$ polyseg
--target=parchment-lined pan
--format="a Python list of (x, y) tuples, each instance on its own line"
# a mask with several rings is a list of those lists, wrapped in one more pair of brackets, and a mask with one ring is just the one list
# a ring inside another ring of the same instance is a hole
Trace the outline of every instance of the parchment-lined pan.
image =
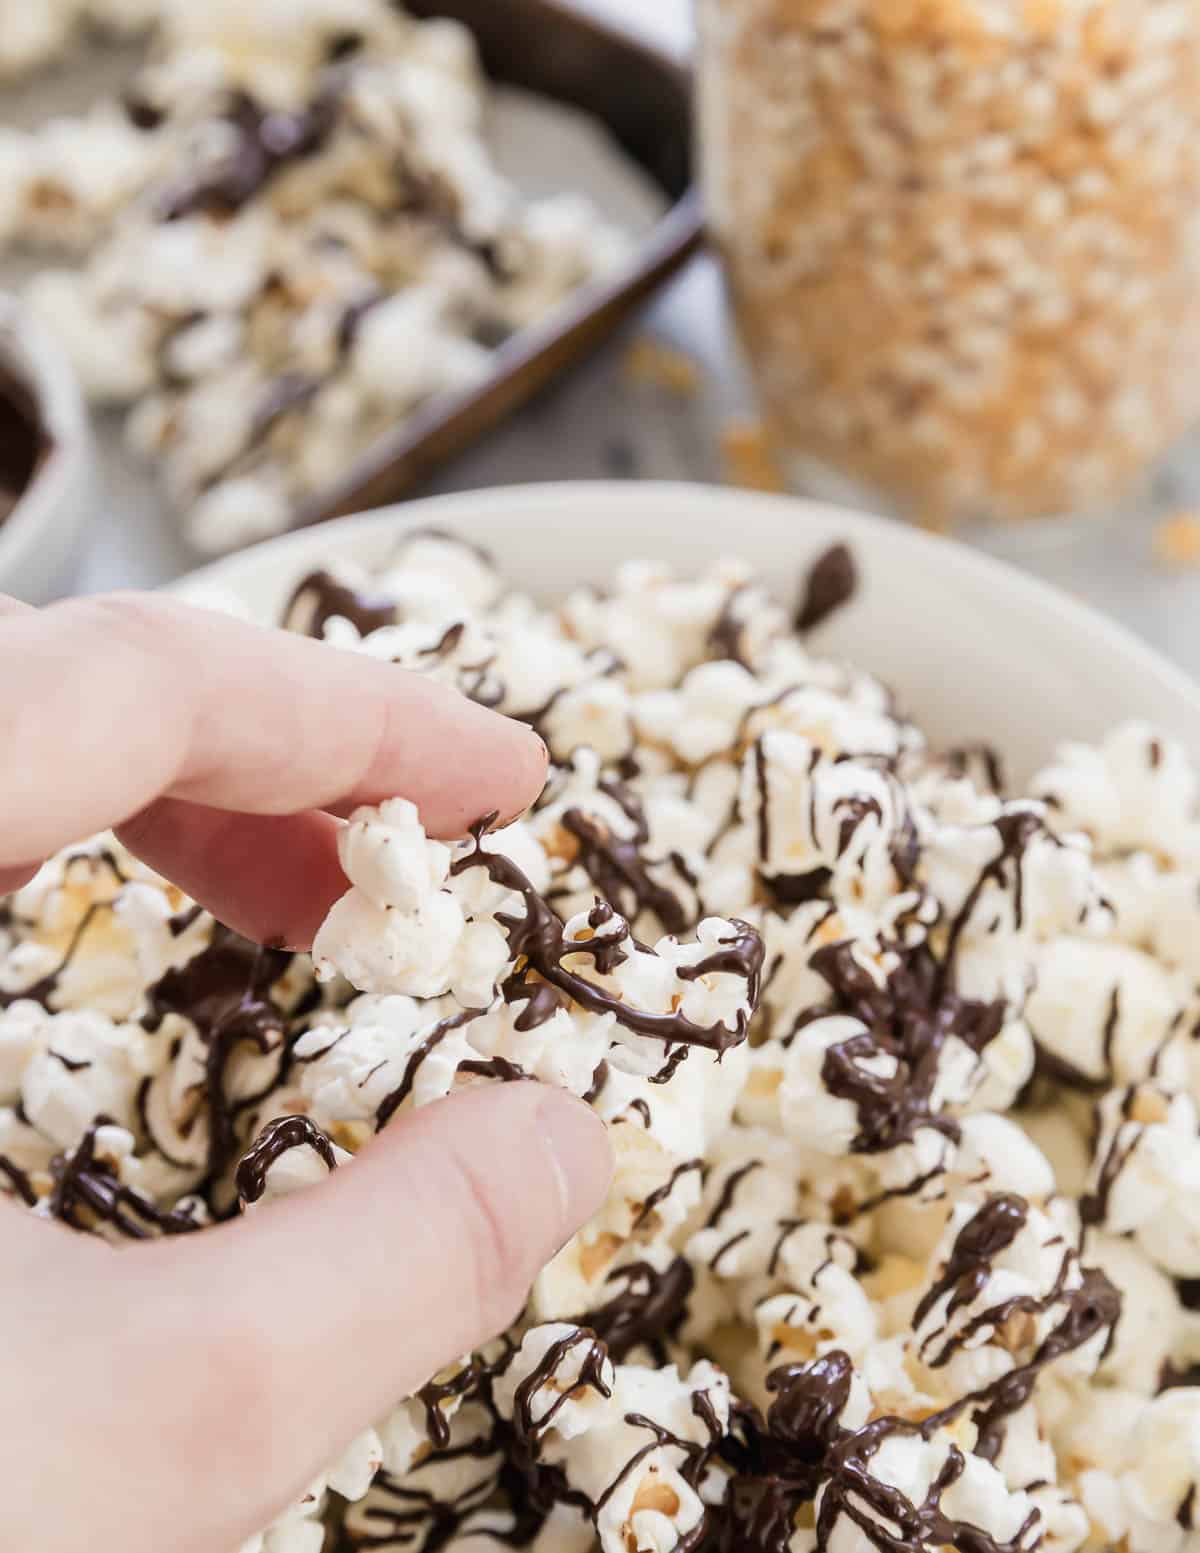
[(690, 187), (692, 133), (689, 71), (679, 62), (629, 34), (603, 24), (553, 0), (406, 0), (406, 9), (420, 16), (449, 16), (467, 26), (477, 39), (486, 69), (492, 79), (560, 102), (596, 118), (673, 203), (640, 244), (629, 264), (610, 281), (584, 289), (543, 324), (520, 332), (498, 350), (493, 373), (465, 394), (433, 401), (403, 422), (348, 470), (333, 488), (304, 504), (295, 519), (300, 526), (400, 499), (596, 347), (699, 247), (703, 233), (698, 197)]

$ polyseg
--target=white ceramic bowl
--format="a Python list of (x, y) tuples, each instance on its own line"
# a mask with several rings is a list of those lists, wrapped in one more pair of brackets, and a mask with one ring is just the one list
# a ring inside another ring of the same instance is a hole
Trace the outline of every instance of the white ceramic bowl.
[(1179, 738), (1200, 763), (1200, 687), (1128, 632), (1058, 591), (976, 551), (886, 520), (794, 499), (697, 486), (647, 483), (566, 483), (483, 491), (405, 504), (272, 540), (192, 574), (178, 590), (202, 603), (230, 595), (259, 618), (275, 619), (297, 579), (331, 557), (367, 561), (387, 556), (398, 534), (412, 527), (442, 526), (493, 549), (508, 577), (533, 593), (551, 598), (578, 584), (602, 582), (623, 558), (662, 558), (686, 570), (729, 553), (743, 556), (759, 568), (782, 599), (791, 600), (806, 566), (829, 544), (845, 539), (858, 560), (863, 583), (854, 602), (812, 636), (816, 651), (853, 660), (894, 686), (902, 705), (939, 744), (987, 738), (1005, 755), (1012, 778), (1019, 783), (1065, 738), (1096, 738), (1121, 719), (1141, 716)]
[(15, 297), (0, 293), (0, 366), (30, 389), (53, 446), (26, 491), (0, 528), (0, 591), (39, 604), (67, 588), (79, 556), (83, 527), (88, 518), (88, 492), (94, 469), (87, 412), (76, 376), (61, 348), (30, 317)]

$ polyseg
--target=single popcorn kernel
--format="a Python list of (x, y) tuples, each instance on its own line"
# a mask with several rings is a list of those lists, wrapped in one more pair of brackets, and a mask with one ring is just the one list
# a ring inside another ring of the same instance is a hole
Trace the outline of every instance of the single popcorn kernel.
[(680, 1509), (679, 1496), (670, 1485), (657, 1480), (652, 1469), (639, 1487), (632, 1503), (630, 1514), (631, 1518), (641, 1512), (650, 1511), (670, 1517), (676, 1515)]
[(1030, 1348), (1037, 1339), (1037, 1321), (1033, 1315), (1024, 1311), (1015, 1311), (996, 1329), (996, 1342), (1010, 1353), (1016, 1353)]
[(882, 1301), (921, 1286), (925, 1277), (925, 1270), (921, 1263), (898, 1254), (890, 1253), (883, 1256), (876, 1267), (862, 1279), (863, 1286), (874, 1300)]
[(1200, 566), (1200, 513), (1184, 509), (1163, 520), (1153, 532), (1153, 552), (1155, 560), (1165, 567), (1179, 569)]
[(679, 398), (693, 398), (701, 386), (701, 368), (695, 358), (687, 353), (648, 336), (639, 336), (629, 347), (625, 355), (623, 365), (625, 376), (631, 383), (663, 389)]
[(593, 1281), (598, 1275), (612, 1260), (622, 1246), (621, 1238), (611, 1233), (603, 1233), (583, 1244), (580, 1257), (580, 1266), (586, 1280)]
[(1151, 1089), (1140, 1089), (1133, 1099), (1129, 1112), (1130, 1118), (1134, 1121), (1148, 1125), (1162, 1124), (1168, 1121), (1170, 1109), (1167, 1097), (1159, 1091)]
[(734, 419), (726, 422), (721, 435), (721, 450), (726, 483), (743, 488), (768, 492), (780, 492), (786, 489), (786, 484), (762, 423), (745, 419)]

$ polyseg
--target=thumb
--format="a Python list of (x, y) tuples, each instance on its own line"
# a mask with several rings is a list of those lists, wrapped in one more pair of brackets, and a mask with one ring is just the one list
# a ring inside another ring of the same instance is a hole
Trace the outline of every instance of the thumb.
[(172, 1303), (188, 1325), (189, 1374), (177, 1381), (192, 1390), (193, 1412), (220, 1418), (221, 1460), (208, 1463), (222, 1481), (216, 1504), (229, 1521), (213, 1525), (210, 1546), (233, 1545), (265, 1524), (340, 1454), (352, 1437), (426, 1382), (439, 1368), (493, 1337), (517, 1317), (538, 1270), (601, 1204), (610, 1180), (611, 1156), (603, 1126), (589, 1109), (563, 1091), (524, 1082), (475, 1090), (421, 1109), (388, 1129), (353, 1161), (316, 1188), (280, 1199), (248, 1221), (161, 1248)]

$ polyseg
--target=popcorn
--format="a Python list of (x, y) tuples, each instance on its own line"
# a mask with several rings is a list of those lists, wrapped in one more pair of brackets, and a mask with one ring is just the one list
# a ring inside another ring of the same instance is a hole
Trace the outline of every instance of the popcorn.
[[(1004, 1375), (1032, 1364), (1035, 1370), (1053, 1350), (1062, 1374), (1094, 1369), (1120, 1308), (1119, 1296), (1103, 1274), (1081, 1270), (1075, 1248), (1066, 1242), (1058, 1223), (1020, 1197), (991, 1193), (980, 1206), (966, 1200), (953, 1212), (939, 1256), (940, 1275), (923, 1296), (913, 1317), (916, 1355), (929, 1372), (929, 1384), (955, 1392), (984, 1391)], [(991, 1421), (986, 1410), (976, 1417), (986, 1438)]]
[(1057, 760), (1034, 779), (1033, 790), (1047, 802), (1065, 827), (1085, 831), (1107, 852), (1142, 848), (1169, 855), (1194, 823), (1198, 781), (1181, 746), (1141, 723), (1127, 723), (1109, 735), (1098, 748), (1075, 744), (1066, 745)]
[(630, 241), (577, 195), (528, 200), (498, 171), (488, 137), (490, 93), (469, 31), (444, 18), (418, 22), (383, 0), (307, 0), (299, 7), (276, 0), (224, 0), (198, 9), (174, 0), (6, 0), (0, 8), (0, 75), (23, 73), (64, 52), (76, 25), (94, 20), (124, 32), (148, 27), (147, 55), (118, 100), (100, 100), (83, 115), (0, 136), (0, 242), (56, 250), (76, 267), (42, 270), (29, 285), (29, 303), (68, 351), (90, 398), (129, 409), (129, 442), (156, 469), (188, 540), (203, 551), (227, 550), (286, 528), (303, 502), (320, 497), (387, 433), (439, 397), (467, 392), (492, 371), (496, 351), (515, 331), (540, 324), (578, 289), (609, 275), (627, 260)]
[(1165, 1050), (1182, 1016), (1179, 997), (1168, 972), (1150, 956), (1134, 948), (1105, 942), (1063, 936), (1046, 945), (1037, 957), (1037, 983), (1026, 1005), (1026, 1016), (1035, 1040), (1046, 1054), (1087, 1081), (1124, 1083), (1162, 1073), (1164, 1062), (1178, 1068), (1182, 1055)]
[[(270, 1210), (275, 1199), (321, 1185), (415, 1109), (477, 1085), (535, 1081), (563, 1087), (593, 1107), (610, 1132), (615, 1168), (607, 1200), (536, 1277), (525, 1312), (509, 1331), (394, 1402), (248, 1551), (314, 1553), (334, 1527), (348, 1549), (642, 1553), (729, 1547), (760, 1553), (1068, 1552), (1111, 1545), (1142, 1553), (1190, 1547), (1200, 1325), (1189, 1280), (1200, 1276), (1200, 1062), (1191, 1051), (1200, 1002), (1189, 928), (1200, 893), (1190, 771), (1140, 728), (1061, 759), (1030, 801), (1003, 796), (996, 762), (966, 751), (932, 754), (870, 678), (810, 657), (738, 562), (686, 580), (657, 565), (625, 567), (612, 590), (548, 608), (508, 589), (485, 554), (445, 534), (415, 534), (371, 564), (317, 570), (298, 580), (284, 611), (292, 629), (433, 677), (527, 718), (553, 747), (549, 782), (527, 817), (494, 833), (482, 815), (467, 840), (431, 841), (413, 804), (398, 797), (354, 812), (338, 836), (348, 887), (319, 930), (312, 958), (244, 943), (105, 837), (62, 854), (0, 910), (0, 1191), (32, 1212), (123, 1246)], [(1157, 835), (1140, 807), (1161, 798), (1171, 834)], [(198, 323), (200, 359), (228, 342)], [(453, 31), (432, 53), (458, 71)]]
[(706, 1510), (695, 1486), (696, 1468), (728, 1426), (728, 1381), (710, 1364), (699, 1362), (684, 1379), (672, 1365), (656, 1370), (634, 1365), (607, 1365), (604, 1348), (589, 1332), (560, 1327), (532, 1331), (495, 1389), (499, 1414), (512, 1422), (517, 1439), (535, 1461), (565, 1470), (569, 1486), (589, 1503), (603, 1553), (668, 1553), (702, 1524)]
[[(133, 1127), (140, 1076), (129, 1059), (132, 1032), (98, 1013), (74, 1011), (44, 1016), (35, 1028), (20, 1087), (20, 1105), (25, 1116), (38, 1131), (62, 1148), (70, 1148), (99, 1113), (120, 1127)], [(18, 1014), (31, 1008), (29, 1004), (16, 1004)]]
[(489, 1005), (510, 958), (501, 930), (485, 920), (469, 919), (452, 890), (444, 888), (449, 865), (447, 849), (426, 842), (411, 804), (392, 804), (376, 810), (358, 809), (338, 843), (342, 864), (354, 887), (333, 908), (314, 941), (313, 954), (319, 978), (328, 980), (336, 971), (367, 992), (402, 992), (427, 999), (452, 991), (465, 1007)]

